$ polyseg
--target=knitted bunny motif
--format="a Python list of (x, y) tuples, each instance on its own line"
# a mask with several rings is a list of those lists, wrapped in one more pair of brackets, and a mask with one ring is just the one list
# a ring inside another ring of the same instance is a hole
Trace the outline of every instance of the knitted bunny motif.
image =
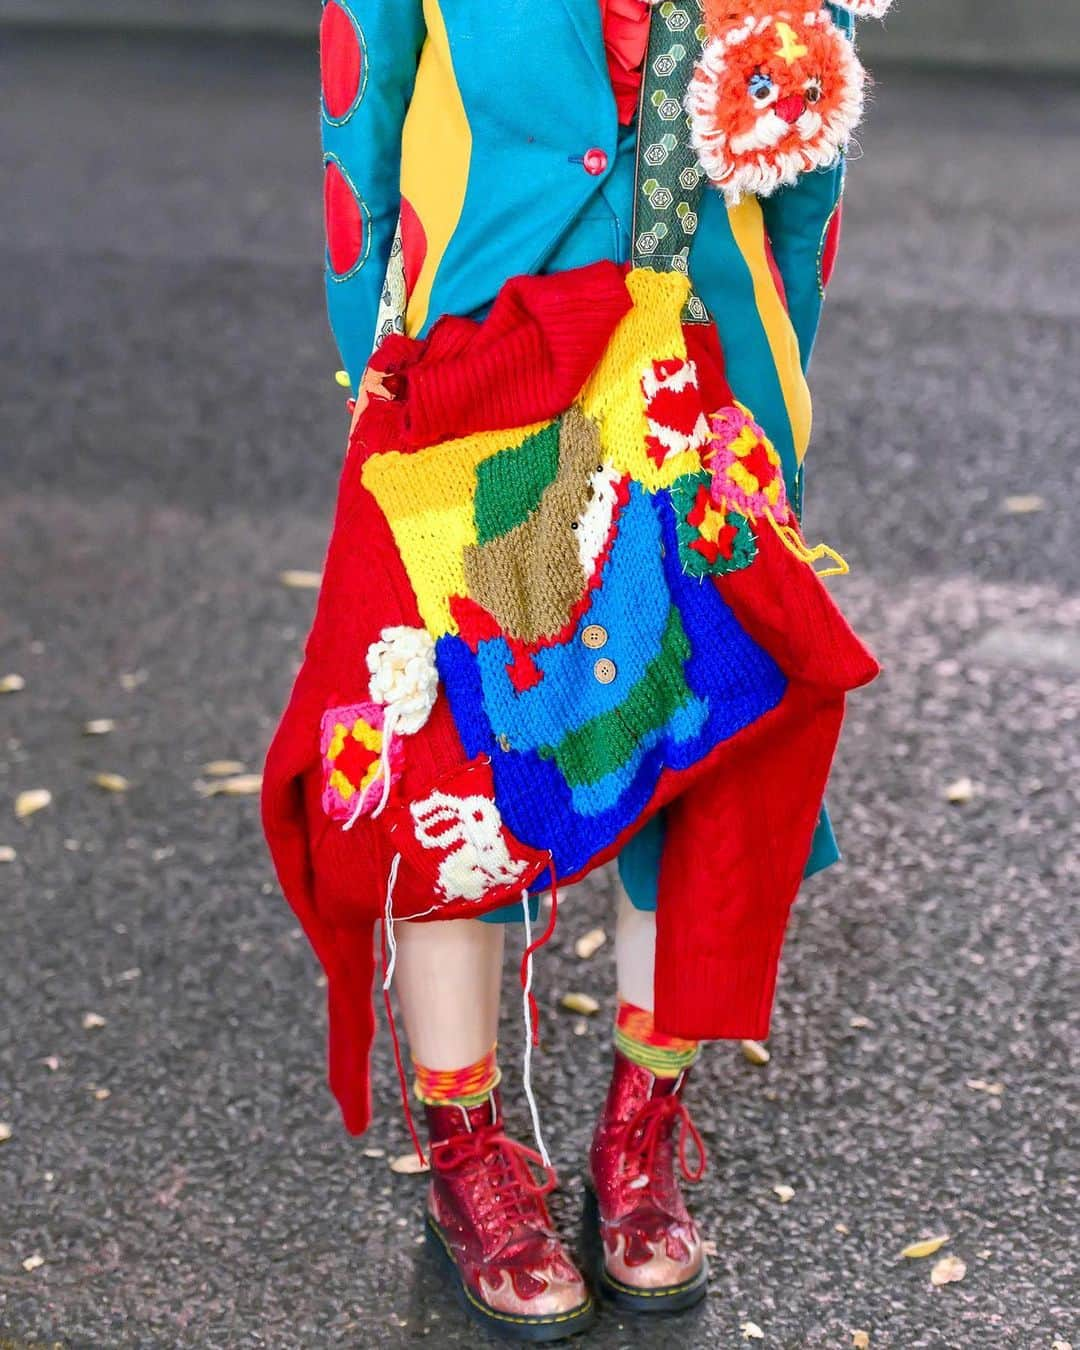
[(417, 840), (423, 847), (443, 854), (438, 870), (438, 886), (448, 899), (478, 900), (495, 888), (514, 884), (526, 870), (526, 861), (512, 858), (502, 833), (502, 821), (494, 800), (479, 794), (460, 796), (437, 791), (410, 806)]
[[(867, 75), (846, 35), (837, 27), (827, 8), (780, 0), (704, 0), (706, 42), (686, 98), (692, 143), (703, 170), (732, 206), (748, 195), (767, 196), (809, 171), (836, 163), (862, 116)], [(848, 0), (841, 7), (854, 14), (882, 17), (892, 0)]]

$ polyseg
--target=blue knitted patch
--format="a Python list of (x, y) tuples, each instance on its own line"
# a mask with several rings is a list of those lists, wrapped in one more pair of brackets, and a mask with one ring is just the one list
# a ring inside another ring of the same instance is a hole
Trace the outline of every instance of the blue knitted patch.
[[(667, 490), (650, 494), (634, 484), (597, 592), (566, 644), (538, 652), (535, 662), (545, 678), (525, 692), (515, 691), (506, 668), (510, 650), (502, 639), (483, 640), (475, 656), (461, 637), (446, 635), (436, 643), (437, 667), (467, 755), (488, 754), (492, 758), (497, 800), (507, 829), (531, 848), (553, 848), (557, 875), (578, 872), (642, 814), (664, 769), (687, 769), (776, 706), (785, 694), (787, 680), (772, 658), (741, 628), (711, 579), (688, 576), (680, 567), (675, 515)], [(687, 694), (667, 722), (642, 736), (620, 767), (597, 780), (570, 787), (549, 748), (570, 730), (579, 730), (600, 714), (610, 713), (659, 647), (660, 628), (674, 604), (691, 651), (681, 668)], [(602, 624), (610, 638), (598, 653), (580, 640), (585, 628)], [(598, 657), (612, 661), (618, 676), (605, 684), (592, 673)], [(534, 889), (546, 888), (546, 877)]]

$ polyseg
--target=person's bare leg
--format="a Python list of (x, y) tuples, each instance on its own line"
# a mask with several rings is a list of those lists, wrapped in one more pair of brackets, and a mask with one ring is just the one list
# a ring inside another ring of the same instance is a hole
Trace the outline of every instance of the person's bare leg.
[(431, 1178), (428, 1194), (428, 1223), (438, 1250), (447, 1257), (476, 1314), (489, 1328), (521, 1327), (534, 1340), (552, 1339), (585, 1326), (593, 1317), (593, 1305), (581, 1276), (555, 1232), (527, 1152), (503, 1132), (495, 1047), (498, 1023), (505, 925), (474, 920), (396, 924), (397, 957), (395, 980), (428, 1129)]
[(650, 1012), (655, 1008), (653, 990), (655, 965), (656, 917), (654, 912), (635, 909), (621, 885), (617, 883), (618, 902), (615, 943), (618, 994), (623, 1001)]
[(437, 1070), (449, 1070), (472, 1064), (489, 1052), (497, 1038), (505, 925), (474, 920), (455, 920), (429, 923), (399, 922), (395, 926), (397, 958), (394, 980), (412, 1056), (422, 1064)]

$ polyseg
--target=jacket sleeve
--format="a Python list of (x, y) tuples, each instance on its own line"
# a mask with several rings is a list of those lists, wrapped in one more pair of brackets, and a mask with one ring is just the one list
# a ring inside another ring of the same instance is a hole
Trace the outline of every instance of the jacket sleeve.
[[(783, 284), (787, 308), (797, 337), (802, 367), (807, 370), (819, 324), (824, 297), (838, 245), (846, 162), (842, 158), (835, 166), (805, 174), (793, 185), (762, 201), (762, 209), (773, 256)], [(830, 5), (830, 10), (837, 27), (851, 38), (854, 25), (852, 14)]]
[(373, 348), (381, 294), (394, 240), (400, 205), (400, 171), (402, 130), (425, 35), (422, 0), (326, 0), (320, 28), (327, 301), (331, 327), (354, 393)]

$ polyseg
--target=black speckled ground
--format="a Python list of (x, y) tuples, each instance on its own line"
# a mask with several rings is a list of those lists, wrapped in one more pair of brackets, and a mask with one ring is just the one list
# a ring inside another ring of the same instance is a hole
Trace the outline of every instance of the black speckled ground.
[[(273, 1347), (475, 1345), (418, 1246), (421, 1184), (387, 1170), (406, 1142), (384, 1045), (377, 1062), (378, 1120), (367, 1140), (348, 1141), (322, 1083), (322, 995), (315, 966), (273, 884), (252, 800), (201, 799), (192, 787), (204, 759), (230, 757), (256, 767), (289, 682), (313, 597), (277, 584), (281, 568), (320, 566), (343, 428), (321, 298), (314, 52), (301, 46), (5, 37), (0, 58), (6, 112), (0, 150), (3, 669), (25, 676), (25, 691), (1, 698), (0, 841), (18, 852), (0, 871), (0, 1117), (13, 1133), (0, 1147), (0, 1342), (88, 1347)], [(1055, 1338), (1076, 1340), (1074, 993), (1077, 896), (1078, 559), (1071, 506), (1078, 498), (1080, 93), (1061, 84), (885, 75), (850, 183), (847, 238), (813, 376), (819, 411), (810, 488), (809, 530), (844, 549), (854, 570), (836, 589), (885, 662), (886, 676), (854, 700), (832, 796), (849, 862), (808, 886), (792, 923), (767, 1069), (752, 1069), (730, 1045), (709, 1052), (691, 1095), (713, 1159), (696, 1208), (718, 1251), (709, 1305), (697, 1318), (652, 1330), (604, 1316), (593, 1345), (737, 1347), (749, 1319), (772, 1347), (842, 1347), (863, 1327), (875, 1348), (1050, 1348)], [(555, 998), (570, 986), (610, 995), (610, 947), (583, 966), (571, 940), (611, 914), (604, 876), (574, 896), (541, 971), (545, 1048), (538, 1069), (540, 1102), (568, 1182), (557, 1208), (569, 1226), (581, 1201), (576, 1175), (605, 1059), (606, 1015), (579, 1038)], [(963, 1283), (932, 1289), (929, 1263), (896, 1259), (906, 1241), (943, 1230), (968, 1269)], [(10, 812), (16, 791), (51, 788), (54, 806), (22, 824)], [(112, 797), (87, 784), (100, 769), (127, 774), (132, 791)], [(1036, 492), (1047, 504), (1034, 516), (1004, 513), (1006, 495)], [(947, 806), (942, 787), (965, 775), (976, 785), (969, 804)], [(108, 738), (83, 738), (84, 719), (110, 716), (118, 726)], [(796, 1188), (784, 1207), (771, 1191), (778, 1181)]]

